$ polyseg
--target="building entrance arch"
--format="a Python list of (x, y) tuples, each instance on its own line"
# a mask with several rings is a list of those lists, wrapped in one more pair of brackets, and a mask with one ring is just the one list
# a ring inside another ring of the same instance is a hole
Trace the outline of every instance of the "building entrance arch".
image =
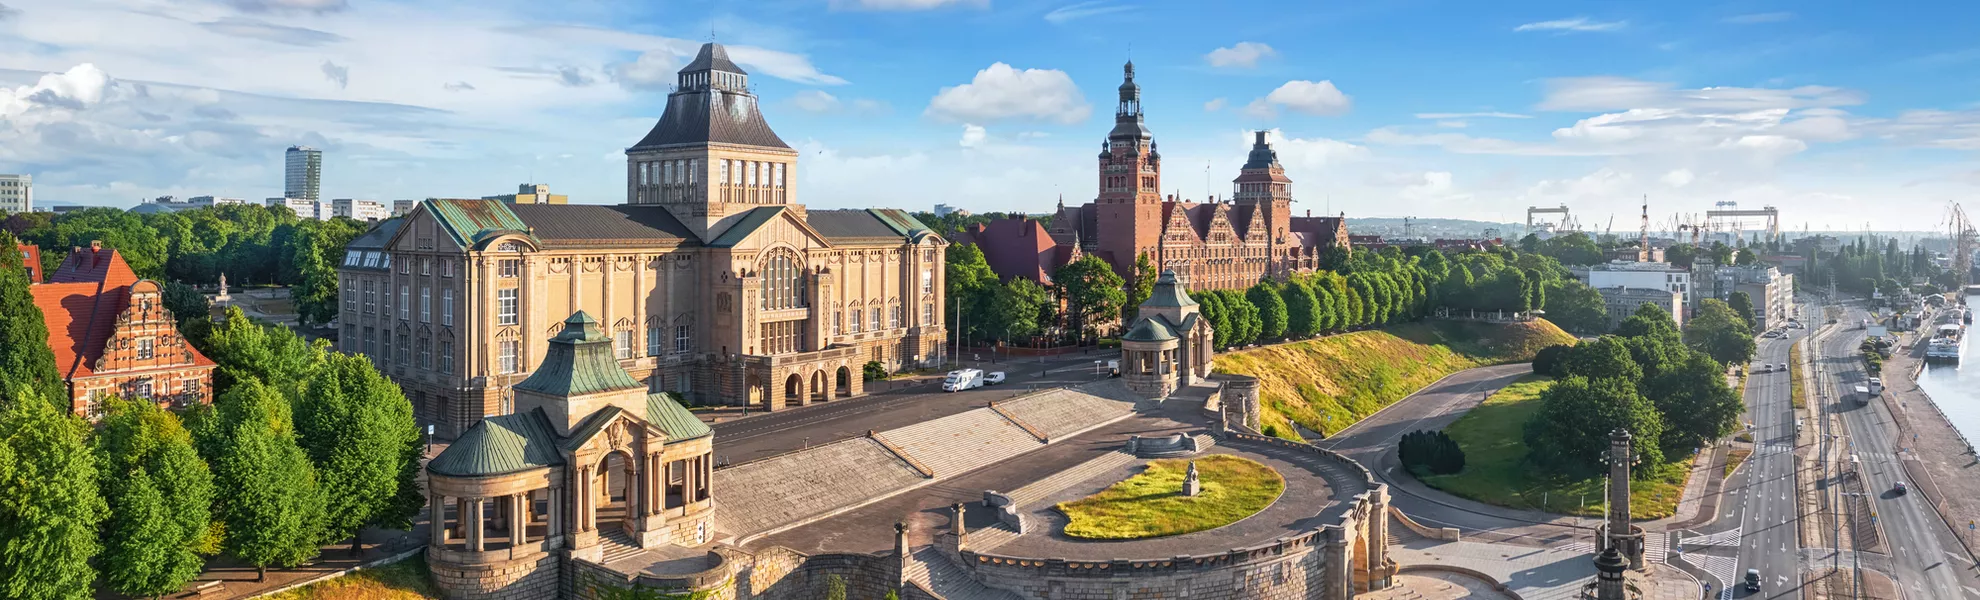
[(824, 370), (814, 371), (814, 373), (811, 378), (811, 401), (816, 402), (823, 402), (830, 399), (830, 384)]
[(836, 389), (835, 396), (839, 398), (844, 398), (852, 396), (852, 375), (849, 367), (842, 365), (836, 369)]
[(801, 375), (793, 373), (787, 377), (785, 384), (785, 389), (784, 404), (787, 406), (797, 406), (805, 404), (805, 384)]
[(613, 450), (600, 459), (595, 470), (594, 488), (597, 492), (595, 503), (594, 525), (603, 533), (611, 530), (614, 524), (619, 530), (631, 535), (637, 531), (636, 517), (641, 500), (638, 496), (638, 488), (635, 484), (638, 474), (635, 461), (624, 450)]

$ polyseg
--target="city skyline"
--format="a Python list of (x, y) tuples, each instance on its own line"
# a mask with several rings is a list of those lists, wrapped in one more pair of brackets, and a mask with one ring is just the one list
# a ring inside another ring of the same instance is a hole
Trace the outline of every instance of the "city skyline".
[[(920, 211), (939, 201), (979, 211), (1049, 212), (1060, 194), (1082, 203), (1096, 194), (1086, 161), (1107, 128), (1107, 105), (1122, 62), (1136, 60), (1147, 97), (1148, 122), (1171, 164), (1163, 193), (1226, 195), (1256, 129), (1272, 130), (1294, 184), (1295, 209), (1377, 216), (1441, 216), (1515, 223), (1527, 205), (1570, 204), (1587, 224), (1633, 215), (1646, 194), (1654, 217), (1702, 212), (1721, 200), (1782, 207), (1787, 229), (1934, 229), (1945, 206), (1980, 185), (1973, 161), (1980, 119), (1967, 78), (1980, 59), (1958, 36), (1969, 7), (1945, 3), (1930, 20), (1858, 9), (1685, 3), (1649, 10), (1538, 3), (1488, 8), (1451, 5), (1282, 11), (1285, 5), (1190, 9), (1123, 2), (885, 2), (877, 0), (767, 4), (744, 13), (729, 5), (537, 7), (497, 4), (471, 11), (451, 4), (264, 1), (137, 7), (109, 3), (10, 0), (0, 17), (0, 118), (22, 142), (0, 152), (0, 171), (34, 173), (42, 203), (126, 205), (139, 197), (209, 194), (253, 198), (280, 196), (281, 148), (305, 144), (327, 151), (323, 197), (385, 198), (498, 194), (519, 181), (546, 182), (581, 204), (624, 203), (617, 156), (660, 111), (673, 73), (713, 31), (752, 75), (766, 115), (807, 159), (799, 180), (820, 208), (882, 205)], [(409, 51), (382, 41), (414, 26), (450, 43)], [(991, 43), (958, 47), (944, 30), (967, 28)], [(1866, 201), (1897, 209), (1859, 217), (1847, 212)]]

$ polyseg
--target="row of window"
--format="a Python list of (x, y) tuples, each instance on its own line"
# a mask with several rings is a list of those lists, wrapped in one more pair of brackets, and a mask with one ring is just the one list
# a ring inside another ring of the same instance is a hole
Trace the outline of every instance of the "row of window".
[[(391, 314), (391, 298), (394, 285), (391, 281), (384, 282), (382, 290), (385, 304), (383, 311), (379, 310), (380, 287), (375, 281), (369, 280), (358, 282), (351, 278), (345, 278), (343, 292), (347, 310), (354, 312), (361, 310), (364, 314)], [(441, 324), (447, 326), (454, 325), (454, 289), (444, 287), (441, 291), (440, 312)], [(433, 323), (433, 301), (431, 287), (419, 286), (419, 322)], [(412, 316), (411, 286), (398, 286), (398, 318), (411, 320)]]
[[(870, 330), (876, 332), (885, 329), (897, 329), (904, 326), (904, 309), (900, 303), (896, 302), (884, 313), (887, 317), (887, 326), (883, 327), (883, 308), (877, 306), (870, 309), (855, 308), (840, 312), (833, 312), (833, 335), (856, 334), (863, 332), (863, 324), (870, 323)], [(935, 319), (935, 307), (933, 303), (923, 303), (922, 323), (933, 323)]]
[[(512, 374), (520, 372), (519, 342), (511, 338), (497, 341), (496, 358), (496, 371), (501, 374)], [(617, 359), (624, 360), (639, 358), (634, 352), (636, 337), (630, 328), (621, 328), (613, 338), (614, 352)], [(692, 347), (692, 324), (682, 323), (674, 326), (672, 351), (676, 354), (688, 353)], [(660, 324), (649, 325), (647, 332), (646, 356), (661, 356), (666, 348), (666, 340), (663, 336), (663, 328)], [(451, 357), (442, 357), (447, 369), (442, 373), (451, 373)]]
[[(438, 355), (436, 360), (434, 344), (427, 336), (421, 335), (416, 338), (407, 333), (398, 333), (395, 354), (394, 334), (388, 331), (381, 332), (376, 327), (362, 327), (361, 352), (381, 362), (388, 362), (430, 370), (443, 374), (452, 374), (454, 370), (454, 341), (445, 339), (438, 341)], [(345, 325), (346, 336), (351, 334), (354, 326)]]

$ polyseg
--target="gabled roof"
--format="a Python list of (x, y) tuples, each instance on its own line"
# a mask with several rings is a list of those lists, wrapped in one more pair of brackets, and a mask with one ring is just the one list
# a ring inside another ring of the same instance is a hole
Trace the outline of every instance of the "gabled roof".
[(353, 239), (345, 248), (352, 250), (383, 250), (404, 224), (406, 219), (402, 217), (394, 217), (377, 223), (364, 233)]
[(883, 240), (892, 242), (901, 240), (918, 241), (923, 237), (932, 233), (929, 228), (903, 211), (896, 209), (837, 209), (808, 211), (806, 217), (808, 224), (821, 235), (835, 242), (849, 242)]
[(498, 200), (442, 199), (429, 199), (421, 202), (421, 206), (425, 208), (461, 248), (477, 248), (484, 242), (498, 236), (509, 234), (523, 235), (536, 241), (530, 233), (528, 225), (515, 215), (509, 204)]
[(784, 206), (766, 206), (756, 208), (745, 214), (740, 221), (730, 227), (708, 245), (712, 247), (723, 248), (733, 247), (740, 243), (752, 234), (759, 228), (786, 210)]
[(646, 242), (698, 242), (696, 235), (663, 206), (552, 204), (518, 204), (505, 207), (517, 217), (546, 248), (565, 247), (609, 246)]
[(442, 475), (470, 477), (498, 475), (563, 464), (562, 454), (557, 450), (558, 439), (541, 407), (523, 413), (489, 416), (472, 426), (437, 456), (427, 463), (428, 471)]
[(596, 321), (582, 310), (566, 319), (563, 331), (550, 340), (542, 363), (529, 377), (515, 385), (514, 389), (531, 391), (555, 397), (570, 397), (602, 392), (646, 387), (618, 365), (611, 348), (612, 339), (600, 330)]
[(647, 418), (648, 423), (666, 432), (670, 442), (693, 439), (712, 435), (712, 429), (665, 393), (650, 393), (647, 399)]
[[(55, 357), (58, 371), (66, 380), (91, 376), (117, 326), (118, 318), (130, 305), (131, 286), (140, 281), (116, 250), (93, 246), (78, 249), (71, 253), (57, 270), (45, 277), (48, 283), (31, 285), (29, 289), (48, 329), (48, 344)], [(190, 366), (206, 366), (215, 363), (188, 345), (192, 360)]]
[(1022, 278), (1043, 284), (1050, 284), (1052, 272), (1061, 264), (1060, 257), (1070, 253), (1070, 243), (1064, 247), (1050, 236), (1042, 223), (1025, 217), (1012, 217), (974, 224), (963, 232), (961, 240), (981, 248), (990, 267), (1001, 279)]

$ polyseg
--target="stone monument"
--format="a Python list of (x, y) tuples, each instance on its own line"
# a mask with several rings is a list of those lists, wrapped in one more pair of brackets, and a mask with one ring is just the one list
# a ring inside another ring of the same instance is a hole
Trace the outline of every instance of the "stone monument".
[(1199, 496), (1201, 492), (1201, 484), (1197, 467), (1195, 461), (1190, 461), (1185, 480), (1183, 483), (1182, 495), (1189, 497)]
[(1640, 528), (1631, 523), (1631, 468), (1635, 460), (1632, 447), (1632, 435), (1626, 430), (1619, 428), (1610, 433), (1611, 447), (1606, 458), (1610, 469), (1607, 491), (1607, 517), (1603, 527), (1604, 550), (1614, 551), (1626, 558), (1631, 569), (1644, 570), (1644, 534)]
[(1592, 594), (1584, 592), (1583, 597), (1595, 600), (1628, 600), (1630, 587), (1626, 585), (1625, 574), (1629, 562), (1612, 546), (1595, 558), (1597, 573), (1596, 581), (1592, 585), (1594, 589)]
[(228, 289), (226, 275), (223, 273), (219, 275), (218, 292), (214, 299), (215, 302), (224, 304), (231, 300)]

